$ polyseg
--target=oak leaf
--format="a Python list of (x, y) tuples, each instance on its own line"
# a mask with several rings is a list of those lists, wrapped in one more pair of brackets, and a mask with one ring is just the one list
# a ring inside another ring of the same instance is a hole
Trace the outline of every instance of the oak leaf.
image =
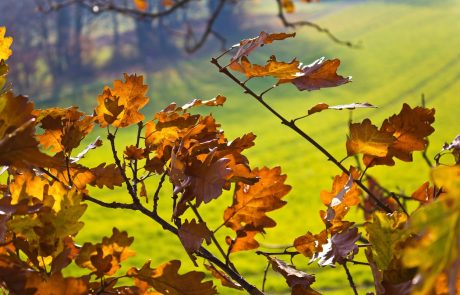
[(99, 136), (95, 139), (95, 140), (86, 146), (85, 149), (80, 152), (76, 157), (73, 157), (69, 160), (71, 160), (71, 163), (75, 163), (79, 161), (83, 158), (85, 157), (85, 156), (90, 150), (95, 149), (101, 146), (102, 146), (103, 143)]
[(1, 27), (0, 28), (0, 60), (5, 60), (5, 61), (11, 56), (12, 52), (10, 48), (11, 45), (13, 41), (13, 38), (11, 37), (5, 37), (6, 29), (7, 28), (3, 26)]
[(49, 156), (40, 152), (38, 148), (38, 141), (34, 138), (35, 130), (35, 119), (32, 114), (33, 108), (33, 103), (23, 96), (19, 96), (15, 97), (11, 92), (0, 94), (0, 121), (4, 123), (0, 127), (0, 165), (5, 166), (12, 165), (20, 166), (35, 165), (41, 167), (51, 167), (56, 165), (55, 161)]
[(426, 147), (428, 142), (426, 137), (433, 133), (434, 129), (431, 125), (434, 121), (435, 110), (421, 107), (412, 108), (407, 104), (405, 102), (400, 113), (392, 116), (384, 121), (380, 129), (382, 131), (392, 135), (396, 139), (388, 148), (388, 154), (383, 157), (368, 155), (364, 155), (363, 161), (366, 166), (381, 165), (389, 165), (391, 166), (395, 164), (393, 157), (395, 157), (403, 161), (409, 162), (412, 161), (412, 153), (415, 151), (423, 151)]
[(293, 244), (297, 251), (303, 255), (307, 257), (312, 258), (314, 253), (322, 251), (322, 245), (328, 243), (328, 233), (325, 229), (318, 234), (313, 234), (310, 232), (308, 232), (304, 235), (300, 236), (295, 239)]
[(416, 200), (422, 203), (428, 203), (432, 202), (435, 199), (434, 192), (435, 194), (434, 187), (430, 186), (429, 182), (428, 181), (424, 183), (418, 188), (418, 189), (411, 194), (411, 197)]
[(453, 141), (449, 144), (446, 143), (443, 147), (442, 152), (447, 151), (451, 151), (451, 152), (454, 157), (456, 164), (460, 164), (460, 134), (456, 136)]
[[(259, 178), (258, 182), (252, 185), (238, 184), (235, 192), (232, 206), (227, 208), (224, 213), (224, 222), (226, 226), (232, 229), (236, 232), (240, 230), (251, 232), (255, 231), (263, 233), (265, 228), (275, 227), (276, 222), (265, 214), (266, 213), (282, 207), (287, 203), (281, 199), (292, 189), (289, 185), (284, 184), (287, 176), (281, 174), (281, 167), (276, 167), (272, 169), (265, 167), (261, 169), (254, 169), (252, 172)], [(233, 248), (232, 251), (235, 252), (237, 248)], [(255, 246), (254, 242), (251, 246)]]
[(115, 164), (110, 164), (106, 165), (105, 163), (101, 163), (100, 165), (94, 168), (90, 169), (91, 172), (94, 176), (94, 180), (89, 184), (101, 188), (104, 186), (108, 187), (110, 189), (114, 189), (114, 186), (121, 186), (124, 181), (118, 168)]
[(286, 80), (291, 80), (303, 75), (299, 69), (299, 61), (295, 60), (289, 63), (277, 61), (275, 56), (272, 55), (265, 65), (263, 66), (251, 63), (246, 56), (243, 56), (239, 64), (238, 70), (245, 74), (248, 78), (259, 77), (271, 76), (280, 79)]
[(139, 122), (145, 118), (139, 111), (149, 100), (145, 95), (149, 86), (143, 84), (143, 76), (132, 75), (124, 74), (125, 82), (115, 79), (113, 89), (106, 86), (102, 94), (98, 96), (98, 105), (95, 110), (96, 121), (101, 127), (105, 127), (111, 125), (118, 128), (121, 127), (126, 127)]
[(357, 227), (352, 227), (354, 228), (349, 228), (339, 233), (337, 233), (331, 236), (327, 243), (322, 245), (322, 252), (316, 252), (311, 260), (318, 260), (318, 265), (323, 266), (333, 266), (337, 263), (341, 264), (345, 263), (348, 259), (352, 259), (354, 255), (358, 253), (358, 247), (355, 243), (360, 237)]
[(291, 37), (295, 37), (295, 33), (275, 33), (269, 34), (262, 31), (257, 37), (243, 40), (238, 44), (237, 44), (232, 47), (239, 47), (238, 51), (235, 54), (231, 59), (230, 69), (231, 68), (235, 70), (239, 68), (239, 64), (237, 63), (241, 57), (250, 55), (254, 51), (258, 48), (264, 45), (269, 44), (277, 40), (283, 40)]
[(124, 158), (128, 160), (140, 160), (144, 158), (145, 158), (144, 152), (145, 153), (144, 149), (136, 147), (135, 145), (129, 145), (131, 146), (127, 146), (124, 152)]
[(212, 232), (207, 228), (206, 223), (200, 222), (198, 224), (194, 218), (190, 222), (187, 220), (182, 224), (178, 230), (178, 235), (184, 247), (189, 255), (191, 255), (200, 249), (201, 245), (205, 239), (208, 245), (210, 244)]
[(289, 265), (285, 262), (275, 257), (266, 256), (271, 264), (273, 270), (281, 274), (286, 280), (288, 286), (292, 288), (295, 285), (301, 284), (307, 286), (309, 286), (314, 283), (316, 279), (314, 276), (298, 270), (292, 265)]
[(128, 236), (127, 232), (124, 231), (120, 232), (117, 228), (113, 228), (113, 233), (111, 237), (104, 237), (101, 243), (92, 244), (87, 242), (81, 248), (75, 261), (78, 266), (92, 270), (95, 275), (100, 278), (105, 275), (113, 275), (121, 267), (120, 263), (130, 257), (134, 255), (134, 252), (128, 248), (133, 242), (134, 238)]
[(179, 295), (212, 295), (217, 294), (216, 288), (211, 281), (201, 282), (205, 278), (205, 274), (201, 272), (193, 271), (186, 273), (182, 275), (178, 274), (181, 263), (179, 260), (172, 260), (153, 269), (150, 266), (150, 260), (140, 269), (132, 268), (127, 271), (127, 276), (134, 277), (136, 281), (142, 281), (146, 283), (162, 294)]
[(362, 123), (356, 123), (350, 124), (350, 134), (346, 142), (347, 152), (348, 156), (360, 153), (373, 156), (380, 157), (384, 157), (388, 154), (388, 150), (389, 146), (395, 142), (395, 138), (390, 134), (384, 131), (379, 130), (375, 125), (373, 125), (369, 119), (365, 119)]
[(317, 90), (323, 88), (330, 87), (334, 87), (339, 86), (351, 82), (351, 77), (344, 77), (337, 74), (336, 72), (340, 64), (340, 59), (326, 60), (322, 57), (311, 64), (299, 67), (300, 72), (304, 75), (291, 80), (285, 80), (281, 79), (278, 83), (285, 83), (289, 82), (293, 84), (301, 91), (306, 90), (310, 91)]

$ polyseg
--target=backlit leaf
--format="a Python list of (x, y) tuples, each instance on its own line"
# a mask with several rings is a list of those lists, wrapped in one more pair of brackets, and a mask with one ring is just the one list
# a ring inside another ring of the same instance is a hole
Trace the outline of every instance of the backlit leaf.
[(12, 52), (10, 48), (11, 45), (13, 41), (13, 38), (11, 37), (5, 37), (6, 29), (7, 28), (3, 26), (2, 28), (0, 25), (0, 60), (5, 60), (5, 61), (11, 56)]
[(350, 134), (346, 144), (348, 156), (360, 153), (379, 157), (384, 157), (387, 155), (389, 146), (394, 143), (395, 139), (392, 135), (386, 132), (378, 130), (376, 126), (372, 124), (369, 119), (365, 119), (362, 123), (354, 123), (350, 125)]
[(303, 73), (303, 75), (292, 80), (285, 80), (281, 79), (279, 83), (285, 83), (290, 82), (296, 86), (300, 91), (307, 90), (309, 91), (316, 90), (327, 87), (334, 87), (342, 85), (351, 82), (351, 77), (344, 77), (337, 74), (336, 72), (340, 64), (340, 59), (326, 60), (322, 57), (311, 64), (299, 68), (301, 73)]
[(147, 85), (143, 85), (143, 76), (132, 75), (124, 74), (125, 82), (119, 80), (115, 80), (113, 89), (106, 86), (102, 94), (98, 96), (98, 105), (95, 110), (97, 124), (98, 122), (102, 128), (110, 125), (117, 127), (125, 127), (139, 122), (145, 118), (139, 111), (149, 100), (145, 95), (148, 89)]
[(240, 43), (233, 46), (234, 47), (239, 47), (238, 51), (235, 54), (231, 59), (232, 62), (229, 67), (233, 69), (238, 68), (238, 62), (241, 57), (250, 55), (254, 51), (258, 48), (264, 45), (269, 44), (277, 40), (283, 40), (291, 37), (295, 37), (295, 33), (277, 33), (269, 34), (262, 31), (257, 37), (240, 41)]
[(283, 9), (288, 13), (294, 13), (295, 11), (295, 6), (293, 2), (293, 0), (281, 0), (281, 4)]
[(138, 10), (145, 11), (148, 9), (148, 1), (146, 0), (133, 0), (133, 2), (135, 6)]
[[(256, 231), (263, 233), (265, 228), (275, 227), (275, 221), (266, 215), (266, 213), (282, 207), (287, 203), (281, 199), (292, 189), (289, 185), (285, 185), (286, 175), (282, 175), (280, 167), (276, 167), (272, 169), (266, 168), (256, 169), (252, 171), (260, 180), (253, 185), (239, 184), (235, 192), (232, 206), (226, 209), (224, 213), (224, 217), (225, 225), (237, 232), (240, 230), (251, 232)], [(235, 252), (236, 248), (231, 251)]]
[(251, 63), (245, 55), (241, 59), (238, 70), (245, 74), (248, 78), (259, 77), (271, 76), (278, 79), (291, 80), (303, 75), (298, 68), (300, 63), (298, 61), (294, 60), (288, 63), (282, 62), (277, 61), (275, 56), (271, 56), (267, 63), (263, 66)]
[(209, 264), (209, 265), (205, 263), (204, 265), (206, 269), (210, 271), (213, 277), (220, 280), (222, 285), (223, 286), (239, 290), (243, 290), (243, 289), (238, 283), (233, 281), (226, 273), (216, 268), (213, 264)]

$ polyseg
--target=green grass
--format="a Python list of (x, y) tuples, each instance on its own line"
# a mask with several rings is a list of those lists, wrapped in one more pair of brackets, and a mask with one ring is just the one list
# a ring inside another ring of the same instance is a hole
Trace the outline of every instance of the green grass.
[[(288, 118), (300, 117), (312, 106), (319, 102), (338, 104), (366, 101), (381, 107), (377, 109), (353, 111), (353, 120), (358, 121), (369, 116), (378, 126), (384, 118), (400, 111), (403, 101), (413, 105), (419, 104), (422, 92), (426, 97), (427, 106), (436, 108), (435, 132), (430, 139), (429, 156), (433, 156), (443, 144), (456, 136), (459, 125), (458, 111), (460, 107), (459, 56), (460, 40), (458, 36), (460, 13), (460, 1), (437, 2), (437, 5), (409, 5), (396, 1), (390, 3), (378, 2), (361, 2), (327, 13), (335, 4), (314, 4), (315, 21), (328, 28), (343, 39), (362, 42), (362, 49), (352, 49), (332, 43), (326, 36), (307, 28), (299, 29), (296, 39), (275, 43), (262, 49), (254, 59), (262, 61), (272, 53), (287, 60), (295, 57), (308, 63), (319, 57), (340, 58), (342, 63), (339, 73), (353, 76), (353, 83), (341, 87), (313, 92), (299, 92), (289, 85), (284, 85), (270, 92), (267, 101)], [(323, 208), (319, 198), (320, 190), (331, 188), (331, 178), (340, 171), (315, 149), (281, 124), (249, 96), (244, 95), (238, 87), (219, 73), (208, 61), (209, 57), (192, 59), (152, 73), (144, 73), (150, 88), (151, 103), (145, 113), (148, 118), (173, 101), (184, 102), (197, 97), (207, 99), (219, 94), (227, 96), (228, 100), (224, 108), (212, 108), (203, 110), (214, 114), (230, 139), (251, 131), (258, 135), (256, 146), (247, 152), (252, 166), (281, 166), (288, 175), (288, 183), (294, 187), (287, 198), (288, 205), (269, 215), (279, 223), (276, 228), (267, 230), (267, 234), (257, 239), (266, 246), (291, 244), (294, 238), (308, 231), (318, 231), (323, 227), (317, 211)], [(138, 254), (124, 265), (141, 266), (146, 259), (152, 259), (154, 265), (172, 259), (180, 258), (185, 266), (182, 271), (193, 269), (179, 241), (145, 218), (132, 212), (105, 209), (90, 205), (83, 219), (86, 225), (78, 236), (77, 241), (98, 241), (115, 226), (135, 236), (134, 249)], [(349, 112), (326, 111), (303, 120), (298, 125), (340, 159), (346, 155), (345, 144)], [(369, 174), (377, 176), (383, 185), (391, 189), (410, 193), (429, 177), (429, 170), (418, 153), (413, 163), (397, 162), (396, 167), (377, 167), (369, 170)], [(303, 258), (297, 256), (294, 261), (298, 267), (316, 274), (317, 281), (313, 286), (327, 294), (351, 294), (343, 269), (318, 268)], [(235, 263), (250, 281), (260, 286), (265, 265), (264, 259), (251, 252), (234, 255)], [(222, 223), (222, 212), (231, 202), (231, 196), (227, 194), (199, 209), (212, 229)], [(373, 287), (369, 269), (364, 266), (351, 266), (351, 271), (358, 285), (362, 286), (361, 293)], [(267, 290), (270, 294), (288, 294), (282, 278), (270, 271), (268, 275)], [(81, 101), (86, 109), (95, 104), (95, 94), (101, 91), (103, 82), (99, 81), (87, 87)], [(124, 190), (106, 191), (93, 190), (92, 195), (107, 201), (128, 199)], [(110, 148), (106, 145), (90, 153), (86, 162), (92, 166), (103, 158), (109, 161)], [(283, 31), (275, 17), (267, 15), (257, 21), (258, 26), (268, 31)], [(119, 152), (126, 145), (135, 143), (134, 133), (129, 130), (118, 135)], [(161, 196), (161, 213), (169, 220), (170, 195), (166, 190)], [(250, 81), (249, 86), (261, 90), (271, 84), (266, 81)], [(232, 232), (223, 229), (217, 233), (220, 241)], [(148, 191), (150, 196), (156, 187), (153, 179)], [(226, 289), (220, 289), (222, 294), (234, 294)], [(346, 160), (345, 165), (355, 164), (352, 160)], [(354, 213), (360, 222), (360, 212)], [(307, 14), (309, 8), (301, 8)]]

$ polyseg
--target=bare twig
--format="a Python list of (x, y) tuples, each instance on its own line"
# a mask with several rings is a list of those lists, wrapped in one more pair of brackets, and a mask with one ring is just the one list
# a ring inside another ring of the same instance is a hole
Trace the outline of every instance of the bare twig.
[(283, 7), (282, 4), (282, 0), (276, 0), (278, 8), (278, 16), (284, 26), (290, 28), (288, 27), (294, 28), (298, 27), (305, 26), (311, 27), (315, 29), (319, 32), (324, 33), (334, 42), (338, 44), (347, 46), (353, 48), (358, 48), (361, 47), (349, 41), (344, 41), (340, 39), (330, 32), (330, 30), (310, 21), (304, 21), (306, 20), (293, 22), (288, 21), (284, 13)]
[(159, 194), (161, 190), (163, 184), (165, 180), (165, 178), (167, 174), (166, 170), (162, 175), (160, 179), (159, 183), (156, 190), (154, 194), (153, 201), (153, 213), (157, 214), (158, 208)]
[(262, 284), (262, 289), (261, 287), (262, 292), (265, 292), (265, 287), (267, 276), (268, 271), (271, 264), (271, 262), (269, 259), (268, 261), (264, 271), (263, 279)]
[(348, 280), (351, 288), (352, 288), (355, 295), (358, 295), (357, 288), (356, 290), (356, 285), (354, 284), (352, 276), (346, 264), (348, 262), (344, 262), (343, 265), (345, 271), (347, 275)]

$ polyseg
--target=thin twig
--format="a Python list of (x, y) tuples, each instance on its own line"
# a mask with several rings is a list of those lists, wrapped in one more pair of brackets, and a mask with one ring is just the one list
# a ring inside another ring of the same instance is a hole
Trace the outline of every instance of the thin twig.
[(265, 268), (263, 278), (261, 291), (264, 292), (265, 292), (265, 287), (267, 276), (268, 271), (271, 264), (271, 262), (269, 259), (267, 265)]
[(293, 22), (288, 21), (284, 13), (283, 7), (282, 4), (282, 0), (276, 0), (278, 7), (278, 16), (281, 21), (285, 27), (290, 27), (295, 28), (301, 26), (307, 26), (311, 27), (315, 29), (319, 32), (324, 33), (333, 41), (338, 44), (347, 46), (353, 48), (358, 48), (361, 47), (349, 41), (344, 41), (340, 39), (330, 32), (330, 30), (310, 21), (304, 21), (306, 20)]
[(348, 280), (351, 288), (352, 288), (355, 295), (358, 295), (357, 288), (356, 290), (356, 285), (354, 284), (352, 276), (346, 264), (348, 262), (344, 262), (343, 265), (344, 268), (347, 275)]
[(167, 174), (166, 170), (162, 175), (160, 179), (159, 183), (157, 186), (156, 190), (154, 194), (153, 201), (153, 211), (156, 215), (157, 214), (158, 208), (159, 194), (161, 190), (163, 184), (165, 180), (165, 178)]

